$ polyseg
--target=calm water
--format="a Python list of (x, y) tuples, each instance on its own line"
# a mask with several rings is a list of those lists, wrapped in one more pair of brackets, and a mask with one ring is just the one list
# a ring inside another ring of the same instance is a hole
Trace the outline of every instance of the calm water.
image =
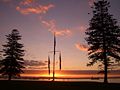
[[(55, 77), (58, 78), (54, 80), (57, 81), (83, 81), (98, 82), (103, 82), (104, 80), (103, 81), (103, 76), (102, 74), (98, 74), (98, 71), (94, 70), (64, 70), (60, 71), (58, 70), (57, 69)], [(49, 75), (47, 70), (27, 70), (23, 71), (26, 72), (20, 76), (22, 76), (22, 78), (17, 80), (32, 80), (47, 81), (52, 81), (52, 77), (53, 76), (52, 74), (52, 70), (50, 75)], [(120, 83), (120, 71), (116, 70), (118, 71), (111, 71), (108, 75), (108, 79), (109, 77), (108, 81), (111, 83)], [(50, 78), (51, 78), (51, 79), (47, 79)]]
[[(77, 82), (82, 81), (83, 81), (90, 82), (88, 81), (93, 82), (103, 82), (105, 80), (101, 79), (97, 80), (85, 79), (57, 79), (54, 81), (76, 81), (74, 82), (79, 81)], [(111, 79), (108, 79), (108, 82), (111, 83), (120, 83), (120, 78), (115, 79), (115, 78)]]
[[(98, 71), (96, 70), (60, 70), (62, 71), (56, 70), (56, 74), (55, 76), (59, 79), (55, 79), (55, 81), (84, 81), (103, 82), (103, 76), (102, 74), (98, 74)], [(29, 76), (34, 77), (40, 77), (40, 79), (35, 79), (37, 80), (44, 81), (42, 80), (46, 81), (50, 81), (52, 80), (52, 70), (50, 75), (49, 75), (47, 70), (26, 70), (24, 75), (22, 76), (26, 76), (25, 75), (29, 77)], [(114, 71), (109, 72), (108, 77), (109, 77), (108, 81), (111, 83), (120, 83), (120, 71), (118, 70)], [(50, 77), (51, 79), (46, 79), (46, 77)], [(94, 79), (91, 79), (92, 78)]]
[[(82, 81), (83, 82), (103, 82), (105, 80), (101, 79), (97, 80), (85, 79), (55, 79), (55, 81), (63, 81), (67, 82), (71, 81), (76, 82)], [(33, 81), (52, 81), (52, 79), (13, 79), (16, 80), (21, 80), (30, 81), (28, 80)], [(120, 78), (115, 79), (115, 78), (111, 79), (108, 79), (108, 82), (111, 83), (120, 83)], [(6, 78), (6, 80), (7, 80), (7, 79)]]

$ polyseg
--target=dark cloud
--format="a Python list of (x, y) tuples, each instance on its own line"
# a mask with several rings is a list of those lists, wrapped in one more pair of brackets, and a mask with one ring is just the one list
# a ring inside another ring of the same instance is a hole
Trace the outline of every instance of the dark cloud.
[(42, 61), (30, 60), (25, 60), (25, 68), (28, 69), (47, 69), (47, 62), (46, 61)]
[(45, 62), (32, 60), (25, 60), (25, 66), (44, 66), (48, 63)]

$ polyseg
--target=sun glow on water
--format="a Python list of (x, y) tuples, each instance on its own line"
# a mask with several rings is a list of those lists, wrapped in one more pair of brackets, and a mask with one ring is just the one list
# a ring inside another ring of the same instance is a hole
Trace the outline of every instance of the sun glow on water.
[[(78, 79), (83, 78), (81, 79), (88, 78), (90, 79), (92, 77), (96, 77), (103, 78), (104, 75), (100, 74), (97, 74), (95, 71), (94, 73), (90, 71), (83, 71), (85, 72), (81, 71), (56, 71), (55, 74), (55, 78), (70, 79)], [(53, 78), (53, 74), (52, 70), (50, 74), (46, 71), (33, 70), (31, 71), (27, 72), (29, 71), (27, 71), (24, 73), (20, 75), (24, 78), (39, 78), (37, 79), (42, 78), (44, 79), (47, 78), (45, 79), (49, 78)], [(109, 77), (116, 77), (114, 78), (119, 77), (120, 77), (120, 74), (118, 73), (119, 74), (115, 73), (117, 74), (113, 73), (109, 73), (108, 76)]]
[[(53, 73), (49, 73), (51, 74), (43, 74), (39, 76), (46, 77), (53, 77)], [(65, 77), (65, 75), (64, 74), (60, 74), (56, 73), (55, 76), (56, 77)]]
[[(49, 73), (42, 73), (44, 74), (40, 73), (31, 73), (27, 74), (29, 73), (23, 73), (25, 74), (21, 74), (21, 76), (26, 77), (47, 77), (45, 78), (49, 77), (53, 77), (53, 73), (47, 74)], [(66, 75), (62, 73), (55, 73), (55, 77), (66, 77)]]

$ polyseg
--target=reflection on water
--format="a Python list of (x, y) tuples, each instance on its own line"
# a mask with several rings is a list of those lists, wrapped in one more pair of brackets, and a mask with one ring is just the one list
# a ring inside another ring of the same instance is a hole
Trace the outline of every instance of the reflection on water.
[[(55, 79), (55, 81), (59, 81), (72, 82), (70, 81), (75, 82), (104, 82), (104, 80), (102, 79), (95, 80), (89, 79), (73, 79), (75, 78), (69, 79), (67, 79), (63, 78), (65, 79)], [(19, 80), (32, 81), (52, 81), (52, 79), (47, 79), (43, 78), (42, 80), (42, 78), (38, 79), (33, 79), (29, 78), (31, 79), (27, 78), (26, 79), (20, 78), (22, 79), (12, 79), (15, 80)], [(120, 83), (120, 78), (112, 78), (107, 80), (109, 81), (107, 82), (112, 83)], [(5, 79), (1, 78), (0, 79), (1, 80), (8, 80), (4, 78)]]
[[(77, 82), (81, 81), (85, 82), (83, 81), (88, 82), (104, 82), (104, 80), (102, 79), (97, 80), (85, 79), (57, 79), (54, 81), (76, 81), (74, 82), (79, 81)], [(118, 79), (108, 79), (108, 82), (111, 83), (120, 83), (120, 78), (116, 78)]]
[[(97, 74), (98, 71), (96, 70), (97, 71), (93, 70), (86, 70), (88, 71), (82, 70), (63, 70), (61, 71), (56, 71), (55, 79), (56, 77), (55, 81), (81, 81), (96, 82), (101, 82), (105, 81), (103, 79), (103, 75), (101, 74)], [(51, 72), (50, 76), (47, 71), (47, 70), (42, 71), (38, 70), (28, 70), (30, 71), (26, 70), (24, 74), (21, 74), (21, 78), (16, 77), (18, 78), (15, 79), (20, 80), (30, 80), (45, 81), (52, 81), (52, 76), (53, 76)], [(120, 83), (120, 71), (112, 71), (112, 72), (108, 74), (108, 81), (111, 83)], [(0, 79), (3, 79), (2, 76)], [(8, 78), (3, 78), (6, 79)]]

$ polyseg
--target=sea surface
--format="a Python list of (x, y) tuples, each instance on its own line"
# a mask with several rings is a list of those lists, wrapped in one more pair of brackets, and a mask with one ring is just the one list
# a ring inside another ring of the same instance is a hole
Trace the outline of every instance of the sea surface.
[[(55, 81), (86, 81), (90, 82), (88, 81), (93, 82), (101, 82), (105, 81), (103, 79), (104, 75), (102, 74), (98, 74), (99, 71), (97, 70), (56, 70), (55, 73)], [(17, 78), (15, 79), (22, 80), (31, 80), (46, 81), (52, 81), (53, 79), (53, 71), (50, 72), (50, 75), (47, 70), (24, 70), (24, 72), (25, 73), (21, 74), (21, 78)], [(113, 71), (109, 71), (108, 75), (108, 79), (109, 83), (120, 83), (120, 70), (115, 70)]]
[[(104, 81), (103, 79), (104, 75), (102, 74), (98, 74), (99, 71), (97, 70), (56, 70), (55, 73), (55, 81), (91, 81), (96, 82), (94, 81), (98, 82), (102, 82)], [(53, 71), (50, 72), (50, 75), (47, 70), (25, 70), (25, 73), (21, 75), (24, 77), (33, 77), (33, 81), (35, 76), (36, 78), (34, 79), (38, 80), (37, 79), (42, 81), (43, 80), (51, 81), (53, 78), (52, 79), (53, 75)], [(115, 70), (113, 71), (109, 71), (108, 76), (108, 81), (111, 83), (120, 83), (120, 70)]]

